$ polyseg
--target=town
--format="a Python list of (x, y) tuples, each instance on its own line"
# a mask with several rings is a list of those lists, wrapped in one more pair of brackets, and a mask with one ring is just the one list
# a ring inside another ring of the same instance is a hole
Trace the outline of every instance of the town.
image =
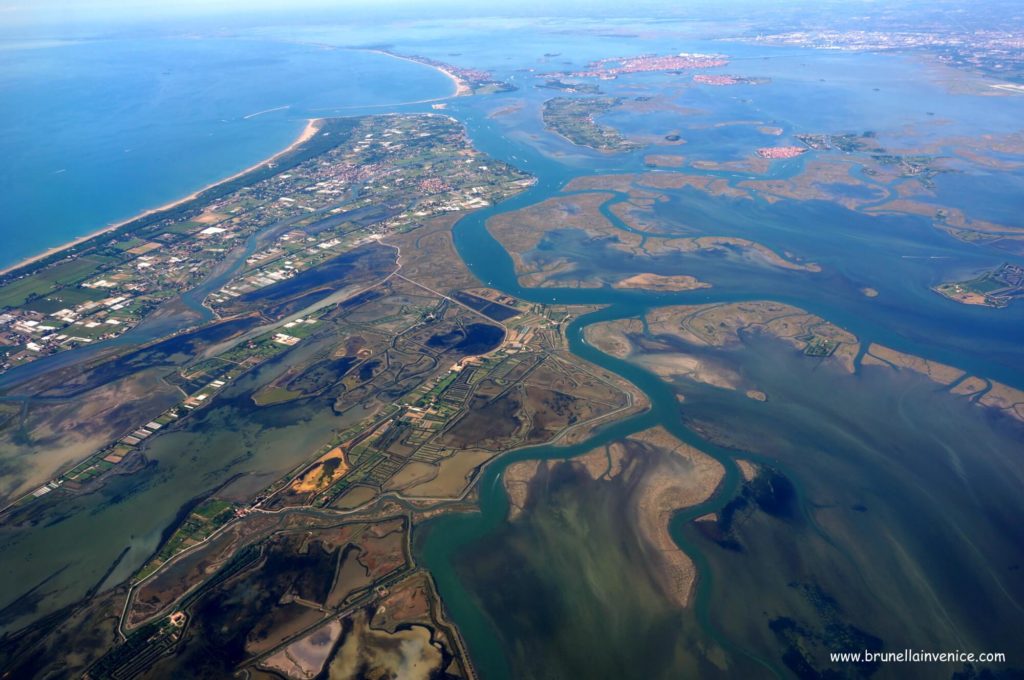
[(962, 304), (977, 305), (999, 308), (1006, 307), (1014, 300), (1024, 295), (1024, 267), (1008, 263), (1004, 263), (998, 267), (970, 280), (938, 284), (933, 290), (946, 297)]
[(730, 62), (725, 55), (690, 53), (684, 53), (673, 55), (644, 55), (633, 57), (619, 57), (603, 59), (590, 63), (586, 69), (562, 74), (571, 77), (594, 77), (605, 80), (612, 80), (621, 75), (658, 72), (677, 72), (687, 70), (711, 68), (725, 66)]
[[(376, 117), (323, 124), (309, 145), (316, 149), (330, 143), (328, 152), (293, 165), (283, 162), (226, 194), (132, 230), (102, 237), (60, 260), (16, 278), (12, 276), (0, 287), (0, 372), (50, 354), (117, 337), (139, 324), (158, 306), (199, 286), (215, 272), (240, 258), (245, 283), (235, 282), (209, 300), (214, 305), (225, 297), (288, 278), (351, 247), (357, 241), (408, 228), (433, 215), (483, 207), (523, 188), (530, 180), (503, 162), (482, 163), (452, 119), (435, 114), (413, 117)], [(274, 244), (244, 257), (245, 250), (280, 232)]]
[[(746, 40), (760, 44), (807, 47), (821, 49), (866, 52), (923, 52), (931, 55), (941, 63), (978, 72), (990, 76), (1019, 81), (1024, 80), (1024, 40), (1019, 32), (995, 30), (955, 30), (952, 25), (944, 25), (933, 30), (849, 30), (833, 29), (807, 30), (770, 34), (760, 34)], [(1004, 86), (992, 85), (996, 88), (1011, 91), (1020, 91)]]

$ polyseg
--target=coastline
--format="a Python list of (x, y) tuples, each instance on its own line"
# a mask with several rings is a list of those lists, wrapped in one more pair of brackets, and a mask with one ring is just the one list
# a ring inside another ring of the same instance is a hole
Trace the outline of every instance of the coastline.
[(43, 259), (62, 252), (105, 233), (115, 230), (131, 222), (159, 212), (171, 209), (196, 198), (202, 193), (221, 184), (231, 181), (245, 174), (272, 163), (277, 159), (293, 150), (313, 137), (318, 132), (322, 125), (323, 118), (310, 118), (296, 139), (285, 148), (254, 164), (229, 176), (218, 180), (198, 189), (190, 194), (155, 208), (149, 209), (123, 220), (103, 227), (88, 234), (74, 238), (70, 241), (48, 249), (42, 252), (0, 269), (0, 277)]
[[(79, 245), (105, 233), (115, 230), (131, 222), (178, 206), (197, 197), (203, 192), (271, 163), (278, 158), (292, 151), (298, 146), (312, 138), (320, 128), (324, 117), (308, 118), (306, 126), (294, 141), (285, 148), (262, 160), (234, 174), (211, 183), (185, 196), (154, 208), (145, 210), (126, 219), (108, 225), (38, 253), (12, 264), (0, 268), (0, 277)], [(466, 81), (445, 68), (409, 57), (378, 49), (369, 49), (368, 51), (432, 68), (448, 77), (456, 88), (452, 94), (445, 96), (413, 103), (428, 103), (471, 94), (472, 90)]]
[[(466, 81), (450, 71), (438, 65), (424, 62), (414, 58), (397, 54), (386, 50), (376, 49), (369, 49), (367, 51), (414, 63), (434, 69), (443, 74), (451, 80), (455, 86), (455, 92), (450, 96), (435, 98), (438, 100), (447, 99), (451, 97), (465, 96), (471, 94), (472, 90)], [(436, 100), (432, 100), (424, 100), (420, 103)]]

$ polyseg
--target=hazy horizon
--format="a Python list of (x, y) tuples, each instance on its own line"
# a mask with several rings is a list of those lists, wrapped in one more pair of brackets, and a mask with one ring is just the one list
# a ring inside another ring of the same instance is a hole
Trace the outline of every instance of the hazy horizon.
[[(442, 0), (428, 4), (420, 0), (297, 0), (284, 6), (279, 0), (181, 0), (173, 4), (156, 4), (134, 0), (20, 0), (0, 3), (0, 37), (8, 39), (43, 32), (48, 35), (78, 34), (146, 25), (169, 29), (195, 26), (189, 22), (209, 22), (230, 21), (234, 24), (379, 21), (383, 18), (395, 20), (436, 20), (460, 17), (523, 17), (636, 18), (692, 20), (773, 19), (788, 10), (797, 11), (802, 5), (820, 11), (832, 4), (837, 13), (853, 16), (893, 11), (914, 7), (921, 13), (946, 12), (975, 4), (957, 0), (923, 3), (916, 0), (869, 0), (812, 2), (808, 0), (784, 0), (768, 3), (739, 0), (716, 2), (708, 0), (688, 0), (666, 7), (664, 3), (648, 0), (626, 4), (609, 0), (590, 1), (584, 0), (528, 0), (511, 4), (497, 0), (469, 3), (458, 0)], [(1006, 4), (1009, 10), (1014, 4), (1003, 0), (991, 0), (990, 5)]]

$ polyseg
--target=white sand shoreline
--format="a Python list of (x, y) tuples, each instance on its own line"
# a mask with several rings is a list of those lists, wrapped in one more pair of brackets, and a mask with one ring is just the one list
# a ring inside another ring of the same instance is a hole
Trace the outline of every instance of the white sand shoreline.
[[(230, 176), (209, 184), (186, 196), (152, 209), (146, 210), (127, 219), (109, 225), (42, 252), (0, 269), (0, 277), (51, 256), (62, 252), (98, 236), (117, 229), (129, 223), (155, 213), (173, 208), (194, 199), (201, 193), (221, 184), (232, 180), (272, 162), (314, 136), (321, 126), (323, 118), (309, 118), (305, 128), (289, 146), (269, 157)], [(406, 102), (405, 104), (427, 103), (470, 94), (472, 90), (465, 81), (447, 69), (412, 58), (377, 49), (368, 49), (367, 51), (432, 68), (448, 77), (456, 88), (451, 95), (414, 102)], [(276, 107), (253, 115), (282, 109), (287, 107)]]
[(115, 230), (127, 224), (150, 215), (173, 208), (196, 198), (202, 193), (221, 184), (228, 182), (271, 163), (313, 137), (320, 128), (323, 118), (312, 118), (307, 120), (306, 127), (292, 143), (280, 151), (230, 176), (207, 185), (186, 196), (152, 209), (148, 209), (129, 218), (106, 226), (88, 234), (76, 238), (59, 246), (54, 247), (16, 263), (0, 269), (1, 276), (51, 256), (62, 252), (105, 233)]
[(450, 96), (433, 99), (423, 100), (410, 103), (424, 103), (432, 101), (437, 101), (455, 96), (463, 96), (471, 93), (471, 89), (466, 81), (456, 75), (443, 67), (421, 61), (414, 58), (400, 55), (385, 50), (373, 49), (367, 51), (388, 56), (397, 59), (414, 63), (434, 69), (449, 78), (455, 86), (455, 92)]

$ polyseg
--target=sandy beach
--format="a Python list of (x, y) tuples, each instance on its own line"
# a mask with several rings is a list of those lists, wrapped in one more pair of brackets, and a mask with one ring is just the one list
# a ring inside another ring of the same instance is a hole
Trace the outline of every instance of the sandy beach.
[(308, 119), (305, 127), (297, 138), (288, 146), (275, 154), (232, 175), (205, 186), (186, 196), (163, 205), (143, 212), (121, 221), (109, 225), (59, 246), (47, 250), (0, 270), (0, 276), (73, 247), (100, 235), (117, 229), (131, 222), (156, 213), (176, 207), (197, 197), (202, 193), (225, 182), (231, 181), (243, 175), (273, 162), (313, 137), (321, 127), (323, 119), (319, 118)]
[[(23, 267), (73, 247), (107, 232), (115, 230), (131, 222), (164, 210), (170, 209), (194, 199), (203, 192), (218, 185), (235, 179), (249, 172), (272, 162), (276, 159), (292, 150), (315, 135), (322, 123), (323, 118), (312, 118), (307, 121), (307, 125), (297, 138), (286, 148), (267, 158), (230, 176), (208, 185), (186, 196), (163, 205), (143, 212), (121, 221), (109, 225), (11, 265), (0, 269), (0, 277)], [(471, 89), (466, 81), (445, 68), (432, 64), (425, 63), (416, 59), (399, 55), (383, 50), (366, 50), (376, 53), (422, 65), (437, 70), (451, 80), (455, 88), (454, 94), (447, 96), (415, 103), (422, 103), (447, 99), (453, 96), (462, 96), (471, 94)]]
[[(443, 74), (451, 80), (455, 86), (455, 91), (452, 96), (463, 96), (471, 94), (471, 89), (467, 82), (450, 71), (440, 66), (423, 62), (414, 58), (403, 56), (384, 50), (368, 50), (368, 51), (388, 56), (394, 58), (418, 64), (432, 68)], [(439, 98), (413, 103), (423, 103), (437, 100), (446, 99), (449, 97), (439, 97)]]

